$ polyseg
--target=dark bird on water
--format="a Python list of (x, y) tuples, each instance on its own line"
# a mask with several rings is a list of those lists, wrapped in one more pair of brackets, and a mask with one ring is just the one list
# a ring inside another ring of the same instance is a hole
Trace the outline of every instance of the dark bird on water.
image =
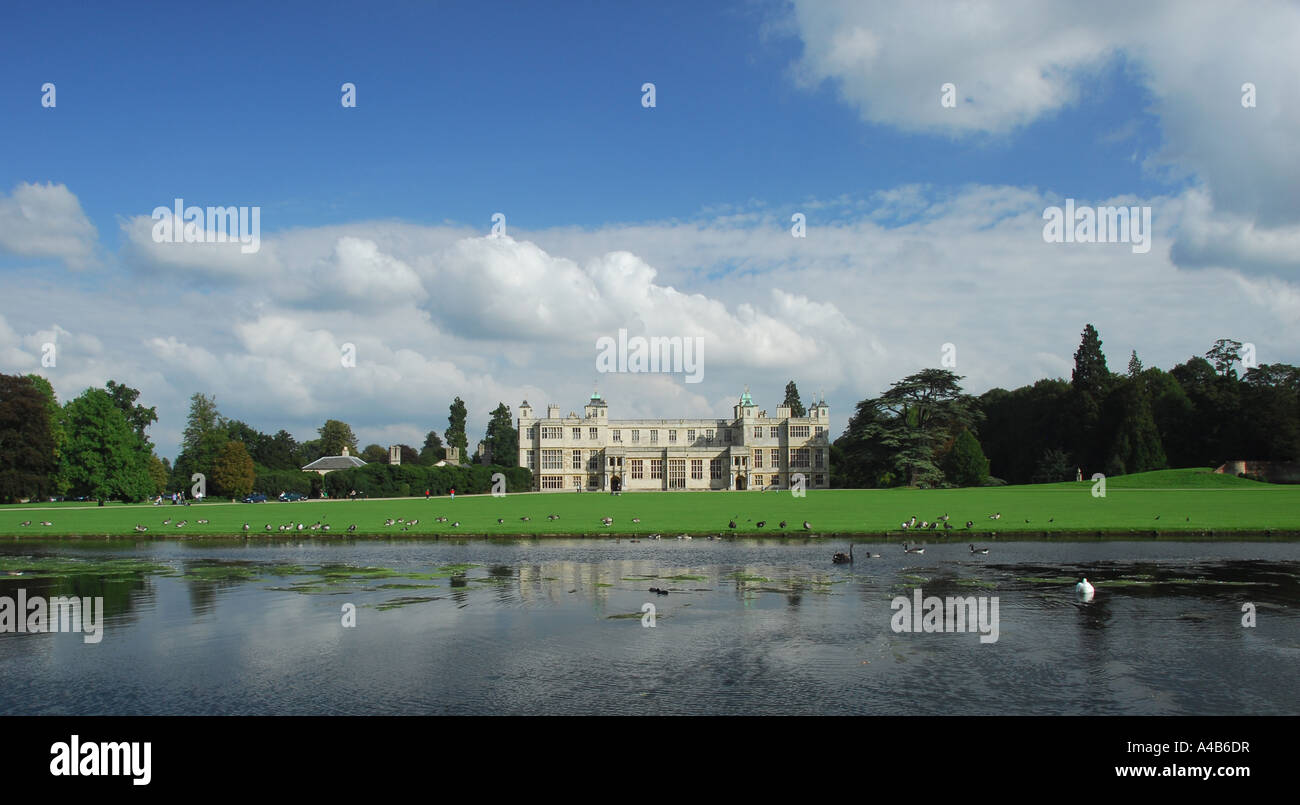
[(832, 558), (833, 563), (841, 564), (844, 563), (854, 563), (853, 551), (853, 547), (852, 543), (848, 553), (838, 552), (835, 553)]
[(983, 554), (987, 555), (989, 552), (989, 548), (976, 548), (973, 544), (968, 546), (972, 554)]

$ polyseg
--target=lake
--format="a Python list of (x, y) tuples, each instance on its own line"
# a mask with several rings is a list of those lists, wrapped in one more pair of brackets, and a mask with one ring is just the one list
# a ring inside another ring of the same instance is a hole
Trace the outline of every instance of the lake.
[[(75, 540), (0, 544), (0, 596), (104, 596), (103, 640), (89, 645), (79, 633), (0, 633), (0, 714), (1287, 714), (1300, 712), (1300, 545), (1280, 541), (988, 541), (989, 555), (972, 555), (965, 544), (930, 544), (923, 555), (906, 554), (898, 543), (858, 544), (853, 565), (831, 564), (831, 554), (848, 546), (820, 539), (650, 541), (550, 538), (506, 540)], [(997, 597), (996, 642), (967, 622), (965, 631), (895, 631), (901, 595), (909, 614), (918, 587), (924, 597), (980, 598), (990, 616)], [(1079, 601), (1073, 585), (1084, 575), (1097, 586), (1093, 601)], [(355, 607), (355, 627), (343, 626), (347, 604)], [(646, 626), (645, 603), (654, 605), (654, 627)]]

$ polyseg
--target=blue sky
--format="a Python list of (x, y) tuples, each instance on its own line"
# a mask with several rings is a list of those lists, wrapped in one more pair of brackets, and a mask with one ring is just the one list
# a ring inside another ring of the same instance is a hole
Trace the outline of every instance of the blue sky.
[[(224, 414), (307, 439), (326, 417), (350, 421), (364, 443), (419, 443), (428, 429), (443, 430), (451, 397), (465, 398), (475, 434), (499, 401), (576, 408), (598, 382), (617, 416), (723, 416), (746, 384), (762, 407), (774, 405), (788, 379), (826, 395), (837, 422), (893, 381), (938, 362), (942, 345), (954, 343), (969, 392), (1066, 376), (1084, 323), (1097, 325), (1114, 369), (1136, 348), (1146, 364), (1169, 368), (1228, 336), (1257, 345), (1261, 361), (1300, 363), (1300, 139), (1300, 6), (1276, 0), (1230, 9), (1209, 1), (1098, 2), (1086, 16), (1067, 0), (956, 4), (786, 0), (703, 3), (291, 3), (116, 7), (62, 3), (10, 7), (0, 38), (0, 371), (46, 373), (62, 400), (111, 378), (139, 388), (161, 416), (153, 432), (163, 454), (174, 455), (191, 393), (214, 393)], [(159, 244), (150, 237), (150, 212), (180, 196), (189, 204), (259, 206), (261, 250), (244, 256), (217, 244)], [(1119, 244), (1045, 244), (1042, 213), (1070, 197), (1079, 203), (1151, 206), (1154, 248), (1140, 255)], [(708, 371), (699, 385), (674, 375), (597, 375), (594, 343), (624, 328), (633, 334), (702, 337)], [(508, 237), (488, 237), (495, 212), (507, 215)], [(339, 104), (343, 82), (357, 85), (357, 109)], [(58, 342), (58, 366), (41, 366), (42, 345)], [(41, 84), (56, 83), (57, 107), (41, 107)], [(791, 237), (793, 212), (807, 215), (807, 238)], [(356, 345), (357, 367), (340, 369), (339, 349)], [(944, 82), (957, 85), (956, 108), (939, 104)], [(656, 108), (641, 106), (643, 82), (656, 84)], [(1243, 82), (1257, 88), (1257, 105), (1243, 106)]]
[[(790, 75), (803, 43), (772, 26), (773, 4), (594, 4), (580, 12), (557, 14), (552, 4), (399, 4), (378, 13), (318, 3), (273, 3), (217, 15), (208, 8), (173, 6), (152, 14), (127, 15), (107, 6), (91, 6), (53, 24), (46, 8), (20, 6), (5, 38), (0, 104), (17, 111), (0, 142), (23, 159), (5, 161), (0, 186), (38, 180), (75, 184), (83, 207), (102, 233), (116, 235), (115, 216), (149, 211), (182, 190), (199, 204), (213, 198), (263, 206), (265, 230), (388, 217), (427, 223), (453, 221), (483, 227), (497, 210), (525, 229), (690, 218), (713, 206), (758, 201), (778, 210), (847, 193), (860, 196), (904, 184), (1007, 183), (1092, 197), (1163, 192), (1172, 185), (1147, 176), (1132, 155), (1158, 134), (1143, 110), (1145, 91), (1128, 80), (1123, 59), (1109, 59), (1088, 88), (1088, 102), (1045, 117), (1008, 138), (956, 138), (863, 123), (829, 85), (802, 92)], [(47, 79), (58, 86), (58, 116), (32, 102)], [(346, 80), (358, 85), (358, 108), (341, 108), (339, 86)], [(657, 107), (642, 108), (640, 86), (656, 83)], [(1102, 140), (1129, 125), (1138, 135), (1117, 143)], [(15, 36), (50, 26), (48, 36)]]

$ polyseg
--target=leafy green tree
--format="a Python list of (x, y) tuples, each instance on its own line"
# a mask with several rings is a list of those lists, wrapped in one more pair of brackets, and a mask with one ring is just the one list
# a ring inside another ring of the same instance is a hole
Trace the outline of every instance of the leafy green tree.
[(835, 442), (831, 458), (833, 467), (832, 480), (839, 486), (846, 488), (869, 488), (888, 485), (884, 480), (884, 475), (889, 472), (892, 465), (891, 456), (880, 438), (888, 419), (887, 415), (877, 407), (875, 400), (863, 400), (856, 405), (855, 413), (851, 416), (844, 432)]
[(270, 438), (245, 422), (238, 420), (229, 420), (226, 426), (226, 431), (228, 440), (242, 443), (250, 456), (256, 464), (262, 442)]
[(155, 496), (162, 495), (167, 491), (171, 473), (168, 465), (165, 459), (160, 459), (157, 455), (150, 453), (147, 468), (151, 482), (150, 493)]
[(1196, 428), (1194, 406), (1180, 383), (1172, 374), (1153, 367), (1142, 372), (1151, 400), (1151, 411), (1168, 464), (1173, 467), (1190, 467), (1199, 465), (1198, 447), (1201, 437)]
[(1109, 383), (1110, 375), (1102, 348), (1102, 342), (1097, 331), (1091, 324), (1087, 324), (1082, 334), (1080, 345), (1074, 356), (1075, 364), (1072, 374), (1072, 385), (1078, 390), (1090, 393), (1096, 397), (1101, 397)]
[(942, 479), (940, 448), (961, 430), (973, 427), (982, 417), (973, 399), (961, 391), (960, 383), (961, 377), (945, 369), (926, 369), (892, 384), (890, 389), (867, 405), (876, 409), (872, 423), (864, 435), (889, 457), (890, 470), (911, 485), (935, 483)]
[(1127, 369), (1127, 373), (1130, 378), (1136, 377), (1142, 373), (1143, 369), (1143, 364), (1137, 355), (1136, 350), (1132, 350)]
[(978, 441), (968, 429), (963, 429), (955, 440), (950, 454), (949, 463), (950, 468), (949, 477), (951, 481), (959, 486), (977, 486), (983, 483), (989, 474), (989, 463)]
[[(45, 400), (50, 430), (54, 443), (53, 456), (56, 467), (61, 467), (61, 457), (66, 445), (67, 437), (63, 419), (63, 410), (51, 385), (47, 379), (37, 374), (25, 375), (41, 393)], [(63, 496), (67, 494), (67, 483), (57, 468), (51, 476), (51, 487), (43, 494)]]
[[(1012, 390), (992, 389), (980, 397), (979, 405), (986, 418), (979, 428), (979, 440), (997, 475), (1011, 483), (1027, 483), (1033, 481), (1045, 446), (1057, 448), (1074, 443), (1076, 436), (1073, 410), (1074, 393), (1068, 381), (1058, 378), (1040, 380), (1033, 384)], [(1070, 477), (1074, 478), (1072, 466)]]
[(110, 379), (105, 387), (115, 403), (123, 413), (135, 433), (142, 443), (149, 444), (145, 430), (159, 419), (155, 407), (146, 408), (135, 403), (141, 392)]
[(1242, 408), (1249, 413), (1242, 426), (1242, 455), (1254, 457), (1262, 460), (1293, 461), (1300, 459), (1300, 369), (1286, 364), (1266, 364), (1248, 369), (1241, 384)]
[(68, 479), (71, 493), (101, 500), (115, 499), (127, 501), (143, 500), (153, 488), (153, 481), (149, 473), (148, 458), (135, 431), (107, 391), (91, 388), (65, 406), (65, 421), (68, 433), (68, 443), (62, 459), (64, 476)]
[(210, 480), (215, 493), (222, 496), (234, 498), (241, 498), (251, 493), (255, 479), (254, 462), (242, 442), (231, 440), (223, 445), (214, 463)]
[(456, 397), (449, 408), (448, 428), (445, 433), (447, 445), (451, 447), (459, 448), (461, 460), (467, 460), (469, 456), (467, 438), (465, 429), (466, 425), (467, 410), (462, 398)]
[(254, 462), (272, 470), (297, 470), (304, 465), (297, 463), (295, 454), (300, 447), (295, 439), (286, 431), (281, 429), (272, 436), (261, 438), (255, 448), (250, 449)]
[(1071, 408), (1075, 438), (1075, 452), (1087, 466), (1095, 466), (1100, 460), (1099, 448), (1104, 446), (1106, 441), (1103, 424), (1103, 405), (1112, 384), (1111, 374), (1108, 369), (1099, 334), (1091, 324), (1087, 324), (1082, 334), (1080, 345), (1074, 356), (1075, 362), (1071, 382), (1073, 393)]
[(1206, 359), (1211, 362), (1217, 374), (1224, 377), (1233, 379), (1237, 378), (1235, 364), (1240, 362), (1240, 351), (1243, 345), (1241, 342), (1230, 339), (1219, 339), (1211, 349), (1205, 355)]
[(806, 416), (806, 410), (800, 399), (795, 381), (791, 380), (787, 384), (785, 388), (785, 397), (782, 405), (789, 405), (791, 409), (791, 416), (796, 417), (802, 417)]
[(196, 392), (191, 398), (191, 405), (182, 439), (182, 449), (173, 470), (172, 485), (178, 489), (190, 489), (192, 474), (199, 473), (210, 477), (213, 465), (221, 449), (228, 440), (227, 428), (228, 422), (217, 409), (215, 398)]
[(1204, 358), (1194, 357), (1175, 367), (1169, 372), (1181, 385), (1193, 408), (1191, 430), (1194, 434), (1193, 451), (1195, 466), (1216, 466), (1227, 460), (1238, 458), (1243, 442), (1243, 431), (1247, 418), (1242, 410), (1241, 383), (1233, 376), (1217, 373), (1213, 365)]
[(420, 453), (420, 463), (427, 466), (432, 465), (445, 457), (445, 449), (442, 441), (435, 430), (430, 430), (427, 435)]
[(1033, 483), (1051, 483), (1074, 480), (1076, 476), (1076, 468), (1071, 462), (1068, 454), (1058, 448), (1047, 448), (1041, 456), (1031, 479)]
[(57, 447), (51, 421), (47, 394), (29, 377), (0, 374), (0, 458), (0, 501), (8, 502), (47, 496), (55, 490), (55, 477), (58, 470)]
[(357, 440), (350, 426), (339, 420), (329, 419), (317, 430), (320, 437), (320, 449), (324, 451), (322, 455), (331, 456), (342, 455), (343, 447), (348, 447), (351, 455), (357, 455)]
[(318, 459), (327, 455), (337, 455), (337, 453), (326, 453), (323, 447), (323, 442), (320, 438), (298, 444), (294, 454), (294, 468), (298, 469)]
[(518, 433), (512, 421), (511, 409), (502, 402), (491, 413), (484, 441), (485, 446), (493, 464), (508, 466), (518, 465), (519, 448)]
[(1128, 472), (1142, 472), (1164, 468), (1166, 464), (1166, 458), (1152, 412), (1152, 406), (1147, 384), (1143, 376), (1139, 374), (1130, 378), (1125, 378), (1117, 387), (1112, 395), (1119, 422), (1112, 441), (1111, 454), (1120, 458)]
[(385, 448), (378, 444), (369, 444), (362, 451), (360, 457), (368, 463), (387, 463), (388, 459), (388, 452)]

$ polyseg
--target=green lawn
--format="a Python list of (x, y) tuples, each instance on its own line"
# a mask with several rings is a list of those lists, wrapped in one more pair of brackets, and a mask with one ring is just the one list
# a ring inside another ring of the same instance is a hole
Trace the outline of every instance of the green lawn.
[[(789, 521), (785, 531), (802, 534), (805, 518), (814, 534), (887, 534), (919, 540), (938, 539), (944, 532), (902, 531), (904, 519), (932, 520), (946, 512), (955, 528), (946, 535), (960, 539), (968, 519), (974, 534), (1071, 535), (1200, 535), (1206, 532), (1284, 532), (1300, 537), (1300, 486), (1271, 485), (1198, 470), (1169, 470), (1108, 479), (1106, 498), (1093, 498), (1091, 482), (943, 490), (811, 490), (804, 499), (780, 492), (627, 493), (616, 497), (598, 493), (515, 494), (500, 498), (472, 496), (375, 500), (252, 504), (208, 503), (187, 507), (145, 505), (0, 507), (0, 536), (133, 536), (136, 523), (148, 526), (148, 537), (240, 535), (244, 521), (252, 525), (251, 536), (266, 536), (265, 524), (329, 522), (332, 536), (346, 537), (349, 524), (357, 524), (357, 535), (416, 535), (647, 534), (778, 534), (781, 519)], [(383, 524), (387, 518), (418, 518), (419, 524), (407, 531)], [(615, 518), (611, 528), (600, 525), (604, 516)], [(734, 532), (726, 526), (733, 517), (739, 526)], [(174, 524), (181, 518), (190, 521), (183, 529)], [(439, 515), (451, 518), (448, 523), (433, 522)], [(995, 522), (988, 517), (998, 511), (1003, 516)], [(547, 521), (547, 514), (559, 514), (559, 520)], [(304, 528), (302, 536), (321, 535)]]

